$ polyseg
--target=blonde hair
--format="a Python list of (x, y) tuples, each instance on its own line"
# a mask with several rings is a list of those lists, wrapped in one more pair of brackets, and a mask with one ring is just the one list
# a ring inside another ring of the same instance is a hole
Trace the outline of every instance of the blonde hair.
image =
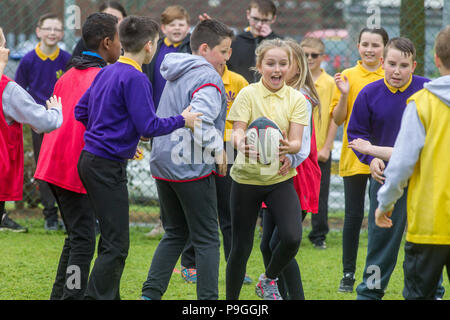
[(446, 69), (450, 70), (450, 26), (447, 26), (447, 27), (441, 30), (437, 36), (435, 40), (435, 47), (434, 45), (436, 55), (437, 55)]
[(307, 37), (303, 39), (300, 44), (301, 47), (306, 47), (315, 49), (319, 50), (321, 54), (323, 54), (325, 50), (325, 46), (322, 40), (318, 38), (308, 37)]
[[(299, 69), (299, 74), (294, 79), (290, 80), (287, 84), (295, 89), (300, 91), (304, 90), (309, 97), (310, 98), (313, 109), (320, 105), (319, 96), (315, 87), (313, 79), (308, 66), (307, 60), (304, 54), (304, 52), (301, 46), (298, 42), (293, 39), (286, 39), (285, 42), (290, 48), (292, 53), (292, 59), (293, 63), (296, 63)], [(320, 107), (319, 109), (319, 119), (321, 116)]]
[(190, 23), (190, 17), (186, 9), (183, 7), (179, 5), (168, 6), (162, 13), (161, 16), (161, 24), (166, 25), (177, 19), (181, 20), (185, 19), (188, 24)]
[(285, 41), (279, 38), (274, 38), (276, 39), (264, 40), (258, 45), (258, 46), (255, 51), (256, 59), (256, 63), (255, 67), (253, 67), (249, 68), (253, 71), (259, 72), (258, 67), (261, 67), (262, 63), (263, 60), (265, 55), (270, 49), (277, 48), (283, 49), (287, 54), (288, 56), (289, 64), (291, 64), (292, 63), (291, 52), (290, 48)]

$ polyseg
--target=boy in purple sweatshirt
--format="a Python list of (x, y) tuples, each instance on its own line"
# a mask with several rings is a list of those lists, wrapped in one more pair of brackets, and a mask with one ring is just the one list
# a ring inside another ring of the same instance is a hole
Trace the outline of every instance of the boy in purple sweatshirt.
[(126, 160), (134, 157), (140, 137), (154, 137), (168, 134), (179, 128), (187, 127), (193, 130), (195, 121), (201, 113), (191, 113), (189, 106), (179, 115), (163, 118), (156, 117), (152, 96), (152, 87), (147, 77), (142, 71), (142, 64), (150, 62), (154, 55), (158, 39), (159, 25), (148, 17), (129, 16), (122, 21), (119, 28), (119, 36), (124, 52), (117, 62), (102, 69), (75, 108), (75, 118), (86, 126), (84, 138), (85, 146), (80, 156), (78, 167), (79, 174), (100, 225), (100, 235), (98, 255), (91, 273), (85, 295), (85, 299), (120, 299), (120, 281), (129, 247), (129, 208), (126, 169)]
[(349, 146), (355, 153), (361, 162), (369, 165), (372, 176), (369, 187), (370, 205), (368, 223), (368, 247), (362, 283), (357, 287), (357, 299), (382, 299), (392, 273), (395, 267), (399, 249), (406, 222), (406, 193), (397, 203), (394, 209), (394, 227), (390, 229), (383, 229), (376, 226), (374, 212), (378, 205), (376, 195), (384, 180), (383, 171), (392, 151), (400, 126), (407, 99), (413, 94), (423, 88), (423, 84), (430, 81), (423, 77), (413, 75), (416, 64), (415, 57), (415, 48), (412, 42), (406, 38), (392, 38), (386, 46), (384, 53), (383, 68), (385, 72), (384, 78), (367, 85), (361, 91), (355, 101), (347, 132), (350, 141)]

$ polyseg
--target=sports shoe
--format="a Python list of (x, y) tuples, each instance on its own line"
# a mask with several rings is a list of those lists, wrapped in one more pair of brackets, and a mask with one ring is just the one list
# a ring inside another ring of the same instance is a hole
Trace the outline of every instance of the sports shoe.
[(253, 282), (252, 279), (247, 275), (249, 274), (245, 274), (245, 275), (244, 279), (243, 284), (247, 285), (252, 283)]
[(149, 232), (144, 236), (149, 239), (161, 239), (165, 232), (163, 227), (162, 224), (161, 220), (159, 220), (158, 224)]
[(59, 227), (58, 220), (52, 219), (48, 219), (50, 220), (45, 220), (44, 227), (45, 230), (48, 231), (58, 231)]
[(181, 267), (181, 276), (184, 281), (188, 283), (196, 283), (197, 281), (197, 270), (194, 268), (186, 268), (182, 266)]
[(4, 213), (1, 220), (0, 227), (0, 231), (9, 231), (21, 233), (25, 233), (28, 232), (28, 229), (20, 225), (14, 221), (10, 218), (9, 217), (7, 213)]
[(262, 274), (259, 279), (259, 281), (255, 288), (255, 291), (256, 295), (264, 300), (283, 300), (280, 294), (278, 289), (277, 282), (278, 279), (272, 279), (266, 278), (265, 274)]
[(313, 244), (313, 245), (315, 249), (322, 250), (327, 249), (326, 243), (325, 241), (322, 241), (318, 242)]
[(340, 285), (338, 291), (344, 293), (352, 293), (353, 291), (354, 281), (355, 283), (354, 273), (345, 273), (343, 277), (340, 282)]

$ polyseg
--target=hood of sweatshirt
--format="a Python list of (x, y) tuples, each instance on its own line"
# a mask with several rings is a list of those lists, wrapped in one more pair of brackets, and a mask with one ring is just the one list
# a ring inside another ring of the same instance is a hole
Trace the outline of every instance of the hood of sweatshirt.
[(424, 84), (424, 88), (428, 90), (435, 95), (443, 102), (449, 107), (450, 107), (450, 75), (446, 75), (448, 76), (443, 76), (436, 79), (430, 82)]
[(211, 68), (214, 70), (213, 66), (207, 61), (204, 57), (196, 55), (184, 53), (168, 53), (165, 57), (161, 65), (160, 71), (162, 76), (168, 81), (172, 81), (177, 79), (186, 73), (195, 68), (202, 66), (206, 66)]

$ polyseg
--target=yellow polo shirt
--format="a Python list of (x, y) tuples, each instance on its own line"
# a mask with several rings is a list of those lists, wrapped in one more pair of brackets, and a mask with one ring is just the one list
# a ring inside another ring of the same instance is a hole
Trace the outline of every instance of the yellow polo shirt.
[[(342, 72), (348, 79), (350, 86), (350, 90), (348, 95), (347, 110), (347, 115), (344, 124), (342, 147), (339, 165), (339, 174), (342, 176), (352, 176), (358, 174), (370, 174), (370, 170), (369, 166), (360, 162), (351, 148), (348, 148), (348, 142), (347, 129), (354, 103), (360, 91), (368, 84), (377, 80), (384, 78), (384, 71), (381, 66), (374, 72), (369, 71), (362, 66), (362, 62), (358, 61), (357, 65)], [(341, 95), (339, 89), (335, 86), (333, 97), (330, 107), (330, 116), (338, 103)]]
[(329, 124), (331, 119), (329, 111), (333, 96), (335, 85), (334, 78), (330, 76), (327, 72), (321, 69), (321, 74), (315, 82), (315, 87), (317, 92), (319, 96), (320, 104), (320, 109), (321, 113), (319, 118), (319, 108), (314, 108), (313, 114), (315, 129), (317, 149), (318, 151), (322, 149), (326, 141), (328, 133)]
[[(232, 122), (237, 121), (241, 121), (249, 124), (259, 117), (266, 117), (275, 122), (279, 127), (281, 131), (288, 133), (291, 121), (292, 122), (307, 126), (309, 122), (307, 110), (307, 102), (305, 97), (298, 91), (286, 85), (276, 92), (272, 92), (266, 88), (261, 80), (257, 83), (253, 83), (242, 89), (236, 98), (228, 114), (228, 121)], [(289, 172), (286, 176), (282, 176), (278, 175), (279, 163), (273, 163), (270, 165), (265, 165), (247, 158), (239, 151), (230, 173), (234, 181), (242, 184), (259, 185), (270, 185), (285, 181), (291, 178), (297, 174), (295, 169), (291, 168)]]
[[(227, 117), (231, 107), (238, 94), (244, 87), (248, 86), (248, 83), (246, 79), (238, 73), (228, 70), (226, 65), (222, 78), (224, 85), (226, 93), (227, 101)], [(233, 126), (232, 122), (227, 120), (225, 124), (224, 141), (230, 141)]]

